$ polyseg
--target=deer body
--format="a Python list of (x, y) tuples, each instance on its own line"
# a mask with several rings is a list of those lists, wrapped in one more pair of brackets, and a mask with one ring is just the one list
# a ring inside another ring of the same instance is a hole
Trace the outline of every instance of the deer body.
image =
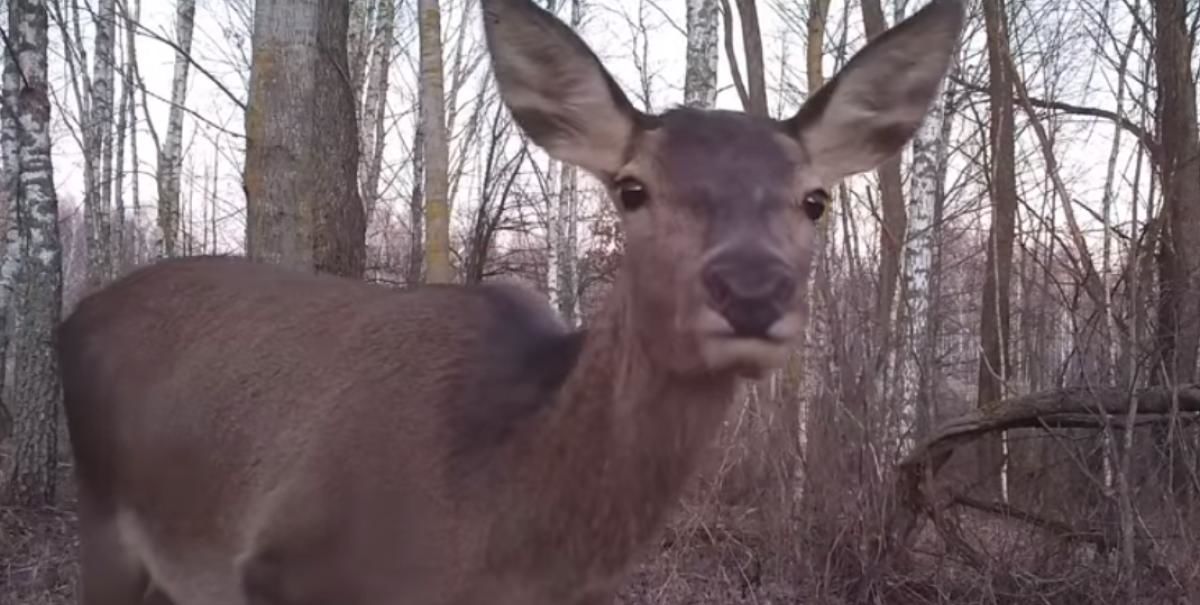
[[(97, 547), (141, 562), (169, 594), (203, 594), (199, 602), (239, 603), (242, 568), (268, 576), (271, 564), (313, 565), (297, 576), (306, 590), (339, 595), (339, 602), (457, 603), (449, 588), (482, 569), (502, 570), (477, 596), (493, 603), (572, 603), (587, 595), (588, 581), (608, 590), (631, 552), (653, 532), (677, 487), (724, 412), (733, 378), (684, 384), (662, 379), (646, 368), (630, 367), (619, 376), (613, 357), (637, 360), (636, 341), (622, 332), (622, 322), (602, 319), (588, 335), (567, 333), (545, 305), (538, 307), (507, 287), (442, 287), (400, 292), (332, 277), (303, 275), (235, 259), (198, 258), (169, 261), (141, 270), (84, 301), (60, 330), (63, 364), (80, 464), (84, 528), (115, 538)], [(554, 573), (567, 584), (538, 586), (534, 570), (555, 566), (587, 573), (587, 578)], [(639, 390), (647, 400), (615, 404), (622, 391)], [(269, 397), (254, 387), (265, 371), (272, 379)], [(425, 584), (438, 584), (439, 600), (416, 589)], [(176, 490), (160, 489), (178, 472)], [(653, 430), (625, 434), (621, 427)], [(347, 569), (326, 569), (332, 559)]]
[(804, 294), (826, 189), (849, 174), (868, 170), (899, 150), (917, 128), (943, 76), (964, 18), (957, 0), (938, 0), (869, 45), (790, 119), (781, 121), (733, 112), (678, 109), (652, 116), (635, 110), (581, 39), (528, 0), (481, 0), (497, 89), (521, 128), (552, 156), (584, 168), (605, 185), (621, 212), (626, 247), (621, 269), (602, 311), (585, 332), (567, 331), (541, 299), (513, 286), (437, 286), (404, 291), (227, 258), (173, 259), (136, 271), (83, 300), (59, 328), (58, 350), (79, 488), (83, 605), (129, 605), (146, 601), (182, 605), (607, 605), (633, 560), (659, 529), (725, 415), (737, 379), (778, 368), (802, 327)]

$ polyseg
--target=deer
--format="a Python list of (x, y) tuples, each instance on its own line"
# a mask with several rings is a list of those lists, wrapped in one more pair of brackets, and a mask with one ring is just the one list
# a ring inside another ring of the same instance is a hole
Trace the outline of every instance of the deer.
[(619, 270), (600, 308), (582, 329), (569, 328), (533, 289), (502, 282), (398, 288), (227, 256), (168, 258), (137, 268), (82, 299), (56, 329), (56, 348), (77, 484), (83, 605), (123, 605), (148, 602), (184, 605), (605, 605), (613, 603), (633, 565), (663, 527), (734, 401), (738, 383), (781, 367), (805, 327), (807, 284), (831, 187), (894, 156), (910, 140), (937, 95), (962, 31), (965, 10), (958, 0), (935, 0), (864, 47), (790, 117), (779, 119), (726, 110), (677, 107), (655, 114), (637, 110), (582, 37), (530, 0), (481, 0), (483, 30), (497, 92), (523, 133), (551, 157), (578, 167), (603, 184), (617, 211), (625, 243)]

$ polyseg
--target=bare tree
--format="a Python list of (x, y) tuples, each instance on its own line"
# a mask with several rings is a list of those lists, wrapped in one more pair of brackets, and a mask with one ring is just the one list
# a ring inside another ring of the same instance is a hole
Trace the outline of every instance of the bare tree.
[(159, 154), (156, 179), (158, 188), (158, 226), (161, 233), (161, 248), (158, 253), (168, 258), (177, 255), (177, 239), (179, 232), (179, 207), (181, 167), (182, 135), (188, 76), (191, 60), (190, 56), (195, 13), (195, 0), (177, 0), (176, 15), (176, 43), (168, 123), (164, 144)]
[(1162, 141), (1162, 161), (1163, 219), (1158, 261), (1161, 291), (1158, 308), (1161, 367), (1169, 384), (1196, 380), (1198, 353), (1200, 349), (1200, 143), (1197, 131), (1196, 83), (1191, 69), (1196, 30), (1189, 30), (1185, 0), (1154, 0), (1156, 42), (1154, 58), (1159, 98), (1159, 130)]
[(88, 282), (97, 286), (110, 278), (112, 273), (111, 240), (112, 219), (111, 214), (112, 192), (112, 140), (114, 89), (115, 0), (99, 0), (95, 14), (94, 49), (92, 87), (90, 94), (90, 112), (85, 129), (86, 153), (90, 158), (91, 187), (85, 188), (85, 219), (88, 235)]
[(395, 0), (378, 0), (375, 32), (371, 41), (370, 61), (366, 78), (365, 106), (362, 111), (362, 153), (359, 170), (360, 187), (366, 216), (371, 220), (380, 195), (379, 186), (384, 150), (384, 128), (387, 104), (387, 94), (390, 77), (392, 55), (395, 50)]
[(378, 0), (349, 0), (349, 17), (347, 31), (347, 66), (353, 98), (360, 100), (368, 67), (368, 58), (371, 53), (373, 24), (375, 20), (374, 12), (380, 8), (377, 4)]
[(754, 115), (767, 116), (769, 112), (766, 90), (763, 45), (756, 0), (736, 0), (741, 26), (743, 47), (746, 63), (746, 111)]
[(718, 48), (718, 27), (719, 5), (717, 0), (687, 0), (687, 46), (684, 91), (684, 103), (692, 107), (709, 108), (715, 104), (717, 88)]
[[(44, 505), (53, 502), (55, 491), (56, 448), (60, 389), (52, 336), (60, 318), (62, 298), (62, 261), (58, 227), (58, 212), (51, 153), (49, 86), (47, 80), (48, 14), (45, 0), (11, 0), (9, 4), (3, 75), (3, 134), (5, 182), (10, 210), (9, 238), (15, 235), (20, 244), (6, 247), (11, 257), (6, 258), (2, 277), (4, 304), (0, 309), (0, 318), (11, 318), (11, 346), (0, 347), (3, 352), (11, 354), (13, 379), (6, 389), (13, 407), (14, 458), (6, 500), (17, 504)], [(10, 325), (0, 325), (0, 334), (9, 334)]]
[(906, 407), (903, 412), (915, 426), (917, 439), (932, 431), (932, 370), (936, 361), (935, 322), (938, 318), (931, 311), (937, 295), (934, 290), (933, 264), (940, 228), (934, 221), (935, 209), (942, 203), (944, 166), (949, 142), (946, 131), (949, 116), (946, 110), (954, 91), (944, 89), (943, 98), (935, 102), (913, 139), (908, 208), (904, 254), (902, 289), (904, 304), (902, 308), (906, 333), (900, 353), (899, 373), (901, 400)]
[(445, 283), (453, 281), (453, 272), (450, 262), (448, 179), (448, 146), (445, 116), (444, 78), (441, 36), (441, 10), (439, 0), (419, 0), (420, 64), (422, 121), (424, 150), (425, 279), (432, 283)]
[(365, 262), (365, 218), (357, 181), (359, 143), (352, 91), (346, 77), (345, 49), (348, 8), (345, 2), (322, 0), (310, 3), (296, 3), (283, 0), (264, 0), (255, 4), (253, 54), (246, 120), (247, 143), (244, 182), (247, 199), (246, 250), (253, 259), (350, 276), (362, 276)]
[(416, 103), (417, 108), (412, 149), (412, 188), (409, 201), (409, 221), (410, 245), (408, 263), (405, 276), (405, 284), (414, 285), (423, 282), (425, 246), (424, 211), (425, 201), (424, 193), (426, 165), (425, 158), (426, 146), (425, 142), (426, 122), (424, 104), (423, 82), (417, 82), (420, 90)]
[[(991, 227), (987, 243), (985, 273), (982, 295), (980, 336), (982, 349), (978, 375), (978, 405), (984, 406), (1005, 397), (1009, 372), (1011, 278), (1017, 201), (1015, 166), (1014, 100), (1013, 87), (1004, 59), (1009, 55), (1006, 0), (983, 0), (987, 39), (990, 88), (990, 118), (989, 141), (991, 152), (990, 196), (993, 206)], [(1002, 445), (991, 437), (980, 440), (979, 455), (980, 477), (996, 477), (1003, 491)]]

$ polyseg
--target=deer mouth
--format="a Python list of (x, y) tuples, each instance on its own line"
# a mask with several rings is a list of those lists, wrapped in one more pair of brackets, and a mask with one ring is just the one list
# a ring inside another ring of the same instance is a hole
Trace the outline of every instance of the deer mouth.
[(803, 322), (800, 312), (790, 311), (782, 315), (763, 329), (750, 332), (739, 330), (719, 312), (706, 306), (701, 311), (697, 320), (696, 331), (699, 339), (700, 353), (711, 370), (732, 369), (741, 374), (759, 375), (782, 366), (786, 360), (789, 348), (800, 336)]

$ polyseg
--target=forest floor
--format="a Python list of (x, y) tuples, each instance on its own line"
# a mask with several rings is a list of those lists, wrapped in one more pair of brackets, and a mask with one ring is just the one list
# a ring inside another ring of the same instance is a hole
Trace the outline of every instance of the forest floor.
[[(69, 504), (64, 507), (35, 510), (0, 507), (0, 605), (74, 605), (78, 603), (78, 540), (75, 515)], [(640, 565), (621, 595), (618, 605), (732, 605), (751, 604), (760, 605), (805, 602), (799, 600), (794, 588), (763, 585), (748, 576), (744, 566), (718, 557), (707, 557), (692, 548), (687, 555), (666, 551)]]

